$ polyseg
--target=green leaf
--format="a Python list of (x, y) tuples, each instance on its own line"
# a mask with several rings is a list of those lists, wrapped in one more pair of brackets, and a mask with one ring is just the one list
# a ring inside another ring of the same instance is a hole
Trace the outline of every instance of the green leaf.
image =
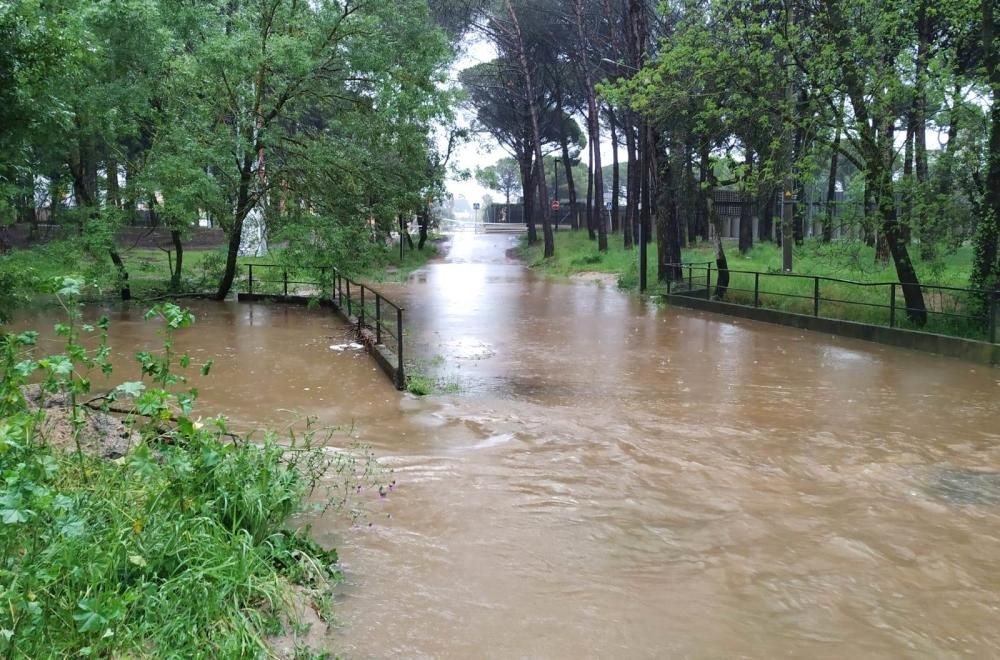
[(17, 524), (27, 522), (28, 519), (26, 513), (17, 509), (2, 509), (0, 512), (0, 518), (4, 524)]
[(130, 397), (135, 398), (139, 397), (146, 388), (145, 384), (140, 381), (133, 381), (131, 382), (126, 382), (119, 385), (115, 388), (115, 392)]

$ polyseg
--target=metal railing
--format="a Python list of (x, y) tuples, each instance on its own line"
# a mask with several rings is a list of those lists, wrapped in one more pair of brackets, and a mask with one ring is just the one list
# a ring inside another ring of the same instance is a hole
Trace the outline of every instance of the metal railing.
[[(396, 362), (394, 376), (396, 388), (403, 391), (406, 385), (404, 365), (404, 308), (395, 303), (378, 291), (346, 276), (335, 266), (332, 270), (333, 277), (332, 298), (339, 308), (346, 310), (347, 316), (356, 318), (356, 331), (359, 338), (364, 341), (366, 332), (371, 332), (376, 346), (386, 346), (394, 349)], [(392, 342), (385, 342), (387, 336)]]
[[(904, 284), (897, 282), (860, 282), (836, 278), (788, 273), (713, 268), (713, 262), (701, 263), (674, 263), (665, 265), (680, 276), (666, 282), (667, 294), (697, 296), (711, 299), (714, 287), (718, 287), (720, 271), (728, 274), (729, 282), (720, 290), (727, 302), (758, 308), (766, 308), (809, 315), (819, 318), (850, 321), (928, 332), (998, 343), (998, 317), (1000, 313), (1000, 292), (977, 289), (923, 284)], [(925, 302), (926, 323), (919, 324), (910, 319), (921, 315), (921, 310), (907, 306), (903, 289), (919, 286)]]
[[(280, 291), (281, 295), (290, 296), (290, 290), (293, 296), (303, 293), (296, 287), (303, 286), (311, 287), (307, 292), (318, 295), (329, 285), (327, 273), (331, 268), (323, 266), (311, 268), (291, 267), (287, 265), (251, 263), (247, 265), (247, 292), (252, 295), (256, 294), (265, 295), (277, 295), (276, 291)], [(281, 270), (280, 279), (267, 279), (260, 277), (261, 271), (271, 273), (275, 270)], [(301, 279), (311, 275), (310, 279), (305, 280)], [(253, 273), (257, 269), (258, 277)], [(318, 277), (314, 276), (318, 271)]]
[[(353, 325), (357, 337), (370, 352), (378, 352), (380, 347), (394, 351), (395, 365), (390, 365), (395, 386), (402, 391), (406, 386), (403, 351), (404, 323), (404, 308), (370, 287), (346, 276), (337, 267), (298, 267), (279, 264), (255, 264), (247, 264), (246, 290), (250, 295), (294, 297), (325, 297), (329, 292), (329, 300), (349, 318), (355, 319)], [(260, 278), (261, 270), (269, 273), (280, 270), (278, 278)], [(387, 359), (385, 355), (375, 356)]]

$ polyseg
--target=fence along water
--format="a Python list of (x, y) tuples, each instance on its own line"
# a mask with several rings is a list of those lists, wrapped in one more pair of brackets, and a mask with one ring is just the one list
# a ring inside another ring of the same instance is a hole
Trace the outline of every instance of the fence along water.
[[(898, 282), (860, 282), (835, 278), (788, 273), (719, 269), (710, 262), (666, 264), (681, 275), (681, 279), (667, 282), (667, 295), (698, 296), (709, 300), (715, 297), (729, 303), (758, 308), (764, 308), (827, 319), (854, 322), (997, 343), (1000, 308), (1000, 293), (994, 291), (924, 284), (920, 285), (927, 308), (927, 323), (920, 327), (909, 319), (909, 310), (902, 296), (902, 284)], [(727, 273), (730, 279), (725, 286), (719, 287), (719, 273)]]
[[(276, 264), (247, 264), (246, 294), (239, 294), (240, 300), (269, 300), (304, 304), (316, 299), (331, 306), (352, 325), (357, 338), (392, 380), (397, 389), (402, 390), (406, 387), (404, 360), (404, 308), (371, 287), (348, 277), (336, 267), (321, 267), (307, 268)], [(269, 275), (277, 270), (279, 275)]]

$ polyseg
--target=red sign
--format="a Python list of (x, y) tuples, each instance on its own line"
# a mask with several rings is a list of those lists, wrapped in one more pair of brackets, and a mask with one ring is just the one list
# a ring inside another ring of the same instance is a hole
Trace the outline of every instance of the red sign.
[(558, 200), (553, 200), (551, 204), (551, 210), (554, 211), (559, 211), (560, 209), (560, 204)]

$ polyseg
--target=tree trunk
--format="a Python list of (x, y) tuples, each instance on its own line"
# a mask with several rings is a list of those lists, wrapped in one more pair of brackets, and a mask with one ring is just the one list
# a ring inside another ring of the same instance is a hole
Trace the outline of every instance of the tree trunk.
[(537, 172), (535, 181), (538, 192), (538, 202), (542, 216), (544, 240), (544, 258), (554, 257), (554, 239), (552, 231), (547, 189), (544, 173), (544, 158), (542, 150), (541, 133), (539, 119), (539, 112), (533, 79), (526, 52), (519, 20), (510, 0), (506, 0), (506, 4), (512, 23), (518, 51), (518, 58), (522, 75), (524, 79), (531, 122), (532, 140)]
[(879, 138), (881, 153), (871, 154), (872, 158), (865, 158), (875, 185), (874, 195), (882, 232), (895, 265), (898, 278), (901, 284), (907, 309), (907, 315), (914, 324), (921, 327), (926, 324), (927, 312), (919, 280), (912, 264), (902, 232), (898, 221), (891, 166), (893, 145), (892, 131), (882, 131)]
[(523, 214), (527, 230), (528, 244), (533, 245), (537, 243), (537, 233), (534, 214), (534, 199), (535, 195), (532, 174), (533, 169), (531, 153), (521, 155), (518, 159), (523, 192), (522, 199)]
[[(663, 158), (662, 169), (660, 173), (656, 212), (658, 249), (658, 277), (660, 281), (675, 280), (682, 278), (680, 266), (681, 258), (677, 212), (677, 173), (671, 162), (671, 154), (667, 153)], [(661, 154), (663, 150), (658, 149), (656, 153)]]
[(609, 107), (608, 111), (612, 146), (612, 188), (611, 211), (611, 227), (613, 232), (619, 231), (620, 227), (620, 166), (618, 154), (618, 132), (617, 119), (613, 110)]
[(913, 199), (916, 191), (913, 180), (913, 154), (915, 123), (913, 119), (915, 113), (911, 111), (907, 127), (907, 133), (904, 145), (904, 156), (902, 180), (904, 193), (903, 202), (903, 220), (901, 230), (908, 245), (912, 234), (911, 230), (914, 221), (913, 210)]
[(730, 280), (730, 274), (728, 271), (728, 262), (724, 251), (721, 233), (721, 227), (717, 227), (715, 234), (715, 250), (716, 264), (718, 271), (716, 286), (714, 293), (714, 297), (719, 300), (723, 300), (727, 291)]
[(930, 260), (934, 258), (937, 238), (933, 227), (934, 223), (929, 214), (926, 191), (929, 178), (929, 171), (926, 139), (927, 107), (928, 103), (926, 90), (932, 34), (932, 27), (928, 9), (929, 0), (920, 0), (917, 11), (918, 35), (912, 121), (913, 125), (916, 184), (912, 189), (911, 199), (915, 200), (915, 223), (920, 241), (920, 252), (923, 259)]
[(596, 93), (585, 51), (586, 40), (583, 25), (583, 0), (575, 0), (574, 4), (576, 19), (578, 41), (577, 48), (578, 65), (583, 74), (584, 84), (588, 107), (588, 130), (592, 146), (594, 187), (593, 222), (597, 229), (599, 251), (604, 252), (608, 251), (607, 226), (604, 220), (604, 203), (603, 176), (600, 149), (600, 132), (599, 111), (597, 103)]
[(623, 245), (626, 250), (633, 248), (635, 225), (637, 219), (638, 191), (638, 186), (636, 182), (636, 175), (638, 171), (637, 158), (635, 152), (635, 133), (632, 125), (626, 124), (624, 127), (626, 139), (627, 159), (626, 184), (626, 208), (623, 226)]
[(977, 225), (974, 241), (975, 252), (972, 279), (973, 287), (1000, 291), (1000, 255), (998, 251), (998, 242), (1000, 235), (1000, 54), (997, 47), (997, 0), (982, 0), (983, 20), (982, 24), (983, 44), (994, 46), (986, 48), (986, 69), (988, 73), (992, 99), (990, 114), (990, 137), (987, 151), (988, 159), (986, 179), (980, 218)]
[[(827, 243), (832, 242), (833, 229), (836, 213), (836, 186), (838, 173), (839, 159), (839, 151), (841, 140), (841, 127), (838, 119), (838, 123), (833, 141), (828, 178), (825, 219), (822, 230), (822, 242)], [(843, 111), (843, 103), (841, 106), (841, 115)]]
[(244, 159), (240, 170), (240, 182), (237, 195), (237, 203), (234, 211), (232, 224), (229, 228), (226, 261), (225, 269), (214, 297), (218, 301), (224, 300), (230, 291), (235, 278), (244, 221), (256, 203), (251, 195), (250, 188), (253, 176), (252, 167), (252, 159), (249, 153), (244, 155)]
[(593, 201), (594, 187), (593, 164), (593, 141), (588, 138), (588, 167), (587, 190), (586, 213), (586, 221), (589, 239), (596, 240), (596, 235), (593, 220)]
[[(425, 206), (424, 210), (418, 217), (419, 237), (417, 249), (423, 251), (428, 238), (430, 218), (430, 208)], [(509, 194), (506, 202), (509, 204)]]
[[(82, 209), (87, 220), (97, 220), (100, 215), (99, 201), (97, 197), (97, 184), (96, 165), (93, 148), (89, 145), (81, 143), (76, 153), (70, 159), (69, 165), (73, 178), (74, 195), (78, 206)], [(131, 293), (128, 273), (115, 244), (114, 232), (112, 232), (107, 246), (108, 254), (115, 268), (119, 278), (121, 300), (126, 301), (131, 300)], [(79, 227), (83, 229), (82, 219)]]
[(643, 122), (641, 143), (640, 162), (641, 191), (640, 202), (640, 222), (643, 240), (650, 244), (653, 240), (652, 223), (653, 201), (655, 197), (652, 189), (657, 175), (655, 161), (654, 142), (651, 138), (651, 129), (647, 123)]
[[(569, 150), (568, 139), (564, 130), (560, 136), (561, 142), (562, 156), (566, 178), (571, 216), (571, 226), (574, 230), (578, 228), (577, 215), (577, 196), (574, 177), (572, 171), (573, 165)], [(560, 108), (560, 116), (563, 114)]]
[(176, 255), (175, 266), (171, 279), (171, 288), (177, 291), (180, 287), (182, 271), (184, 250), (180, 231), (175, 229), (171, 231), (171, 237)]
[(747, 174), (745, 175), (741, 193), (741, 200), (739, 226), (739, 251), (741, 255), (746, 255), (753, 246), (753, 217), (751, 211), (751, 196), (749, 192), (747, 184), (753, 174), (754, 155), (752, 150), (746, 149), (745, 161)]

